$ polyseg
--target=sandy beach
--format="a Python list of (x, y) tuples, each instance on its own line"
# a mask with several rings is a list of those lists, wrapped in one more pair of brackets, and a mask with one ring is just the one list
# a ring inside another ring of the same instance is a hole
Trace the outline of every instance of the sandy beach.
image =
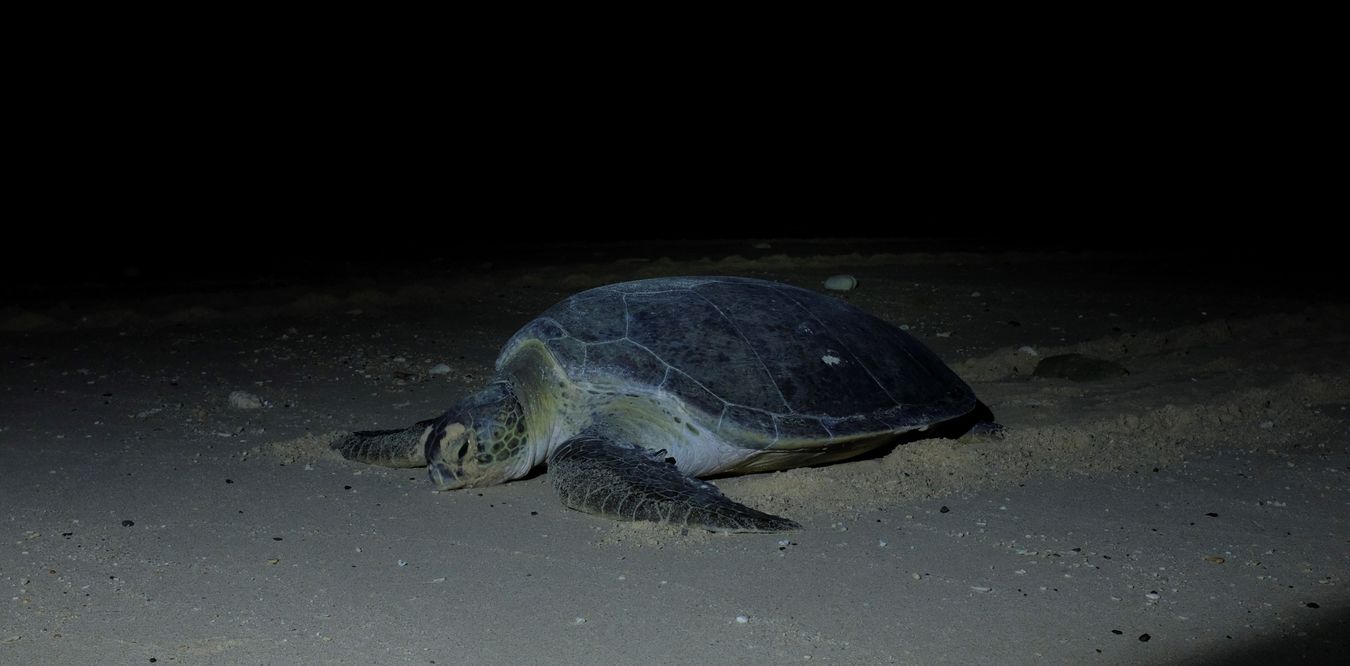
[[(1273, 286), (1214, 271), (1169, 271), (1145, 254), (1100, 251), (1011, 252), (889, 245), (867, 248), (768, 240), (624, 249), (454, 270), (353, 269), (339, 276), (70, 290), (0, 303), (0, 664), (1230, 664), (1327, 663), (1350, 644), (1350, 306), (1334, 291)], [(436, 415), (490, 377), (498, 350), (517, 328), (566, 295), (605, 283), (667, 275), (737, 275), (775, 280), (818, 291), (838, 273), (856, 277), (855, 289), (830, 293), (911, 332), (967, 380), (1006, 430), (1002, 440), (923, 439), (857, 461), (714, 481), (732, 499), (802, 523), (798, 533), (729, 535), (613, 521), (565, 509), (548, 484), (547, 472), (491, 488), (436, 493), (423, 472), (351, 464), (325, 447), (338, 432), (405, 426)], [(1036, 377), (1039, 362), (1069, 353), (1095, 359), (1098, 371)]]

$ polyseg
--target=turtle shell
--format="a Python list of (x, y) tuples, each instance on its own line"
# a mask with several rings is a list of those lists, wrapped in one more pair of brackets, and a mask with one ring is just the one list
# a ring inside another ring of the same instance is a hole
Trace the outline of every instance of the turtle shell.
[(518, 331), (503, 349), (496, 365), (500, 370), (525, 341), (538, 340), (548, 349), (571, 380), (582, 385), (639, 393), (663, 391), (680, 399), (691, 412), (703, 414), (705, 425), (725, 434), (739, 431), (760, 442), (751, 446), (819, 446), (832, 439), (910, 430), (963, 415), (977, 405), (973, 391), (928, 348), (904, 331), (837, 298), (776, 282), (736, 277), (672, 277), (613, 284), (581, 292), (557, 304)]

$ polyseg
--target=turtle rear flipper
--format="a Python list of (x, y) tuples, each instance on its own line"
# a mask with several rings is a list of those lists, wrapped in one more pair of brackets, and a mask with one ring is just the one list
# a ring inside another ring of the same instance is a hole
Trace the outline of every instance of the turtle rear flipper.
[(347, 434), (330, 444), (330, 448), (337, 451), (346, 459), (362, 463), (399, 468), (424, 467), (427, 465), (422, 438), (425, 427), (414, 427), (405, 429), (373, 431), (360, 431)]
[(553, 486), (565, 506), (582, 511), (628, 520), (643, 520), (682, 526), (697, 527), (717, 532), (779, 532), (802, 529), (796, 522), (752, 509), (727, 498), (712, 484), (685, 475), (661, 453), (584, 434), (565, 442), (554, 450), (548, 461)]

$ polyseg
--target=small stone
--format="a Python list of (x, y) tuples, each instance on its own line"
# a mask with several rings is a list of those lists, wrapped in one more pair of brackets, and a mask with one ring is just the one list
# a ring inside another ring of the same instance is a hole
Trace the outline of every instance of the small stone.
[(749, 620), (748, 616), (742, 615), (738, 615), (735, 619), (736, 623), (741, 624), (746, 624)]
[(1038, 362), (1033, 372), (1035, 377), (1066, 379), (1073, 381), (1098, 381), (1126, 375), (1130, 372), (1123, 366), (1108, 360), (1072, 353), (1047, 357)]
[(263, 402), (261, 398), (251, 393), (244, 391), (235, 391), (229, 394), (228, 402), (231, 408), (245, 410), (259, 409), (263, 406)]
[(856, 287), (857, 283), (856, 278), (851, 275), (845, 274), (830, 276), (823, 282), (826, 289), (838, 291), (847, 291)]
[(134, 521), (130, 520), (124, 520), (120, 522), (123, 527), (129, 527), (134, 526)]
[(446, 364), (442, 363), (431, 367), (427, 371), (430, 376), (437, 376), (449, 374), (451, 372), (451, 368)]

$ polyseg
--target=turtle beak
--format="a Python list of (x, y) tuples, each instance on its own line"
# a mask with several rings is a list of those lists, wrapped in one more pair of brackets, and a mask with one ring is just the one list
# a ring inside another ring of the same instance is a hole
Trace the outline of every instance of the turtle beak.
[(459, 481), (449, 465), (440, 460), (429, 461), (428, 467), (428, 471), (430, 479), (435, 486), (441, 490), (449, 490), (458, 488), (465, 485)]
[(464, 469), (464, 457), (471, 442), (468, 431), (460, 423), (451, 423), (431, 427), (426, 434), (425, 452), (430, 480), (441, 490), (457, 489), (468, 484), (460, 478)]

